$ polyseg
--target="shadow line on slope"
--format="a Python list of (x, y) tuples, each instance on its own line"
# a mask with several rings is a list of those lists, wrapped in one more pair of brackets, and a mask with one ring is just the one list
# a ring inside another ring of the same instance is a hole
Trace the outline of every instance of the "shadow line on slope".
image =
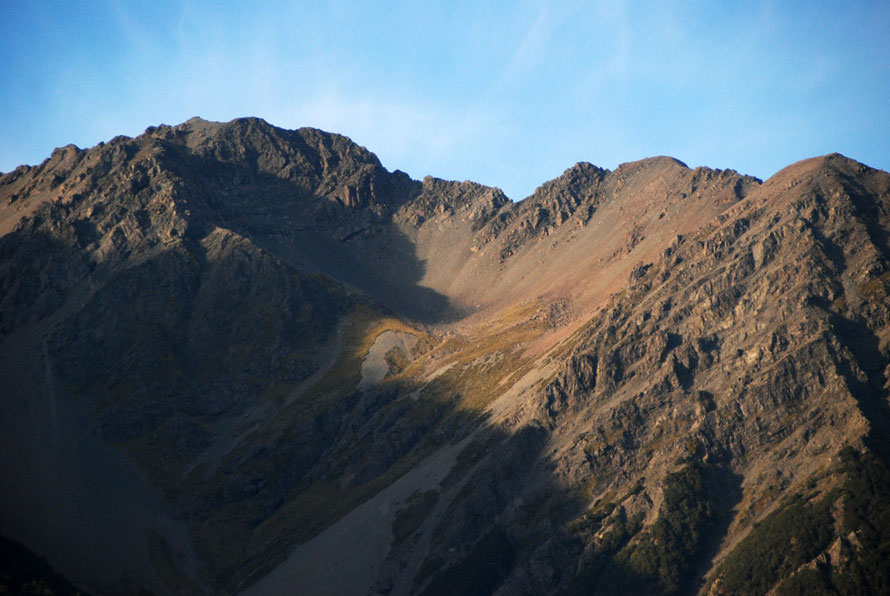
[[(850, 388), (853, 396), (856, 400), (862, 413), (869, 421), (871, 427), (865, 442), (886, 464), (890, 466), (890, 439), (885, 432), (890, 426), (890, 393), (886, 371), (888, 363), (880, 348), (880, 339), (866, 323), (855, 315), (843, 316), (829, 309), (827, 304), (819, 304), (828, 314), (829, 320), (843, 346), (848, 349), (866, 376), (866, 383), (862, 382), (853, 371), (848, 361), (839, 354), (835, 354), (838, 369)], [(830, 260), (838, 278), (848, 270), (846, 255), (841, 247), (828, 237), (815, 225), (807, 226), (822, 247), (825, 254)], [(872, 221), (866, 208), (851, 197), (858, 218), (864, 225), (873, 244), (882, 255), (887, 255), (887, 233)]]
[(886, 361), (880, 350), (880, 341), (876, 334), (862, 321), (850, 319), (832, 314), (831, 321), (844, 345), (853, 355), (859, 367), (866, 374), (866, 382), (862, 382), (852, 370), (848, 361), (838, 357), (839, 370), (849, 385), (863, 415), (869, 420), (870, 428), (866, 441), (869, 447), (890, 467), (890, 438), (887, 434), (887, 430), (890, 426), (890, 392), (887, 388)]
[[(395, 312), (424, 325), (454, 321), (462, 315), (446, 296), (420, 284), (426, 273), (426, 262), (418, 257), (413, 242), (389, 219), (396, 209), (413, 198), (417, 189), (400, 187), (395, 180), (392, 187), (382, 192), (378, 203), (367, 189), (350, 186), (347, 193), (360, 197), (359, 206), (348, 206), (339, 198), (320, 196), (295, 181), (237, 164), (222, 162), (189, 153), (186, 157), (199, 176), (192, 211), (203, 213), (199, 226), (191, 232), (203, 237), (215, 226), (227, 228), (252, 240), (279, 258), (307, 272), (321, 274), (361, 291)], [(246, 175), (249, 185), (243, 182)]]

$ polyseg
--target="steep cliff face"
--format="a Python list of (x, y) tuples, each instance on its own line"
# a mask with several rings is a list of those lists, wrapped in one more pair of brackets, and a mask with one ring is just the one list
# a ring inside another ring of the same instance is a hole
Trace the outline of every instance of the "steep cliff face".
[(84, 150), (69, 145), (35, 168), (23, 167), (0, 177), (0, 368), (2, 372), (2, 531), (41, 554), (76, 583), (98, 592), (156, 592), (547, 593), (624, 590), (722, 593), (806, 590), (881, 590), (888, 582), (888, 365), (890, 361), (890, 176), (835, 154), (798, 163), (765, 181), (658, 157), (623, 165), (611, 172), (581, 162), (516, 204), (495, 188), (387, 172), (374, 155), (343, 137), (307, 128), (288, 132), (252, 118), (220, 124), (195, 119)]

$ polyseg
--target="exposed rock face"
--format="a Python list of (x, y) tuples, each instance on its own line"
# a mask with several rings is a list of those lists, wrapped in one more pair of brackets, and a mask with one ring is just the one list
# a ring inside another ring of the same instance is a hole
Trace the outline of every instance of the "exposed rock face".
[(858, 591), (882, 591), (890, 580), (890, 514), (887, 431), (890, 427), (890, 176), (836, 154), (797, 163), (764, 182), (729, 171), (694, 169), (665, 156), (622, 165), (614, 173), (581, 162), (516, 204), (495, 188), (387, 172), (373, 154), (342, 137), (311, 129), (281, 130), (253, 118), (219, 124), (195, 119), (88, 149), (61, 148), (42, 164), (0, 176), (0, 361), (2, 420), (2, 531), (41, 554), (76, 583), (95, 592), (254, 593), (492, 593)]

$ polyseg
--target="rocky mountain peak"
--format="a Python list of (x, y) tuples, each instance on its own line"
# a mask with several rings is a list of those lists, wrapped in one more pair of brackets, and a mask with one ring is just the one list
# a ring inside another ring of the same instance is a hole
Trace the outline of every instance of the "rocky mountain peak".
[(890, 441), (890, 175), (835, 154), (796, 163), (764, 182), (728, 169), (693, 168), (666, 156), (625, 163), (612, 172), (581, 161), (516, 204), (495, 187), (388, 172), (371, 152), (342, 136), (308, 128), (287, 131), (251, 117), (222, 124), (195, 119), (87, 148), (62, 147), (41, 164), (0, 175), (0, 456), (0, 531), (43, 555), (74, 582), (96, 593), (578, 593), (881, 593), (890, 574)]
[(202, 159), (211, 170), (228, 169), (233, 173), (214, 171), (213, 175), (233, 176), (236, 184), (246, 175), (293, 186), (295, 193), (311, 196), (335, 203), (346, 210), (365, 208), (395, 208), (417, 191), (403, 172), (390, 173), (384, 169), (374, 154), (345, 137), (310, 128), (289, 131), (272, 126), (258, 118), (242, 118), (226, 123), (218, 123), (195, 119), (178, 126), (149, 129), (148, 135), (168, 141), (186, 152), (200, 168)]
[(586, 162), (579, 162), (567, 170), (560, 176), (543, 184), (535, 190), (533, 194), (526, 200), (534, 203), (541, 202), (550, 202), (555, 206), (572, 209), (577, 206), (583, 197), (594, 194), (593, 189), (598, 184), (608, 175), (609, 171), (598, 167)]
[(790, 188), (805, 183), (819, 183), (819, 181), (838, 180), (840, 176), (849, 179), (861, 175), (871, 177), (878, 172), (865, 165), (838, 153), (833, 153), (822, 156), (802, 160), (782, 169), (764, 183), (773, 189)]
[(625, 162), (619, 165), (617, 170), (622, 170), (626, 172), (631, 171), (647, 170), (666, 171), (678, 168), (683, 169), (689, 169), (687, 164), (678, 159), (668, 156), (655, 156), (630, 162)]

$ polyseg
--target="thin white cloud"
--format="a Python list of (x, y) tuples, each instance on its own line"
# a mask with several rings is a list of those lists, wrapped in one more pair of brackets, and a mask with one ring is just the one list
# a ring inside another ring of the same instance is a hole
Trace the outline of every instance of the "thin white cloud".
[(548, 5), (544, 3), (539, 9), (535, 18), (521, 39), (500, 79), (498, 86), (503, 86), (508, 84), (527, 73), (529, 69), (539, 65), (544, 57), (547, 44), (551, 36), (555, 23)]
[(400, 161), (390, 165), (394, 167), (416, 169), (423, 166), (423, 171), (414, 171), (410, 173), (420, 176), (430, 173), (435, 162), (451, 158), (471, 141), (497, 136), (504, 125), (495, 116), (469, 107), (463, 108), (404, 98), (370, 95), (356, 96), (332, 85), (318, 91), (310, 97), (292, 106), (275, 110), (269, 118), (290, 127), (312, 126), (347, 135), (367, 145), (373, 151)]

